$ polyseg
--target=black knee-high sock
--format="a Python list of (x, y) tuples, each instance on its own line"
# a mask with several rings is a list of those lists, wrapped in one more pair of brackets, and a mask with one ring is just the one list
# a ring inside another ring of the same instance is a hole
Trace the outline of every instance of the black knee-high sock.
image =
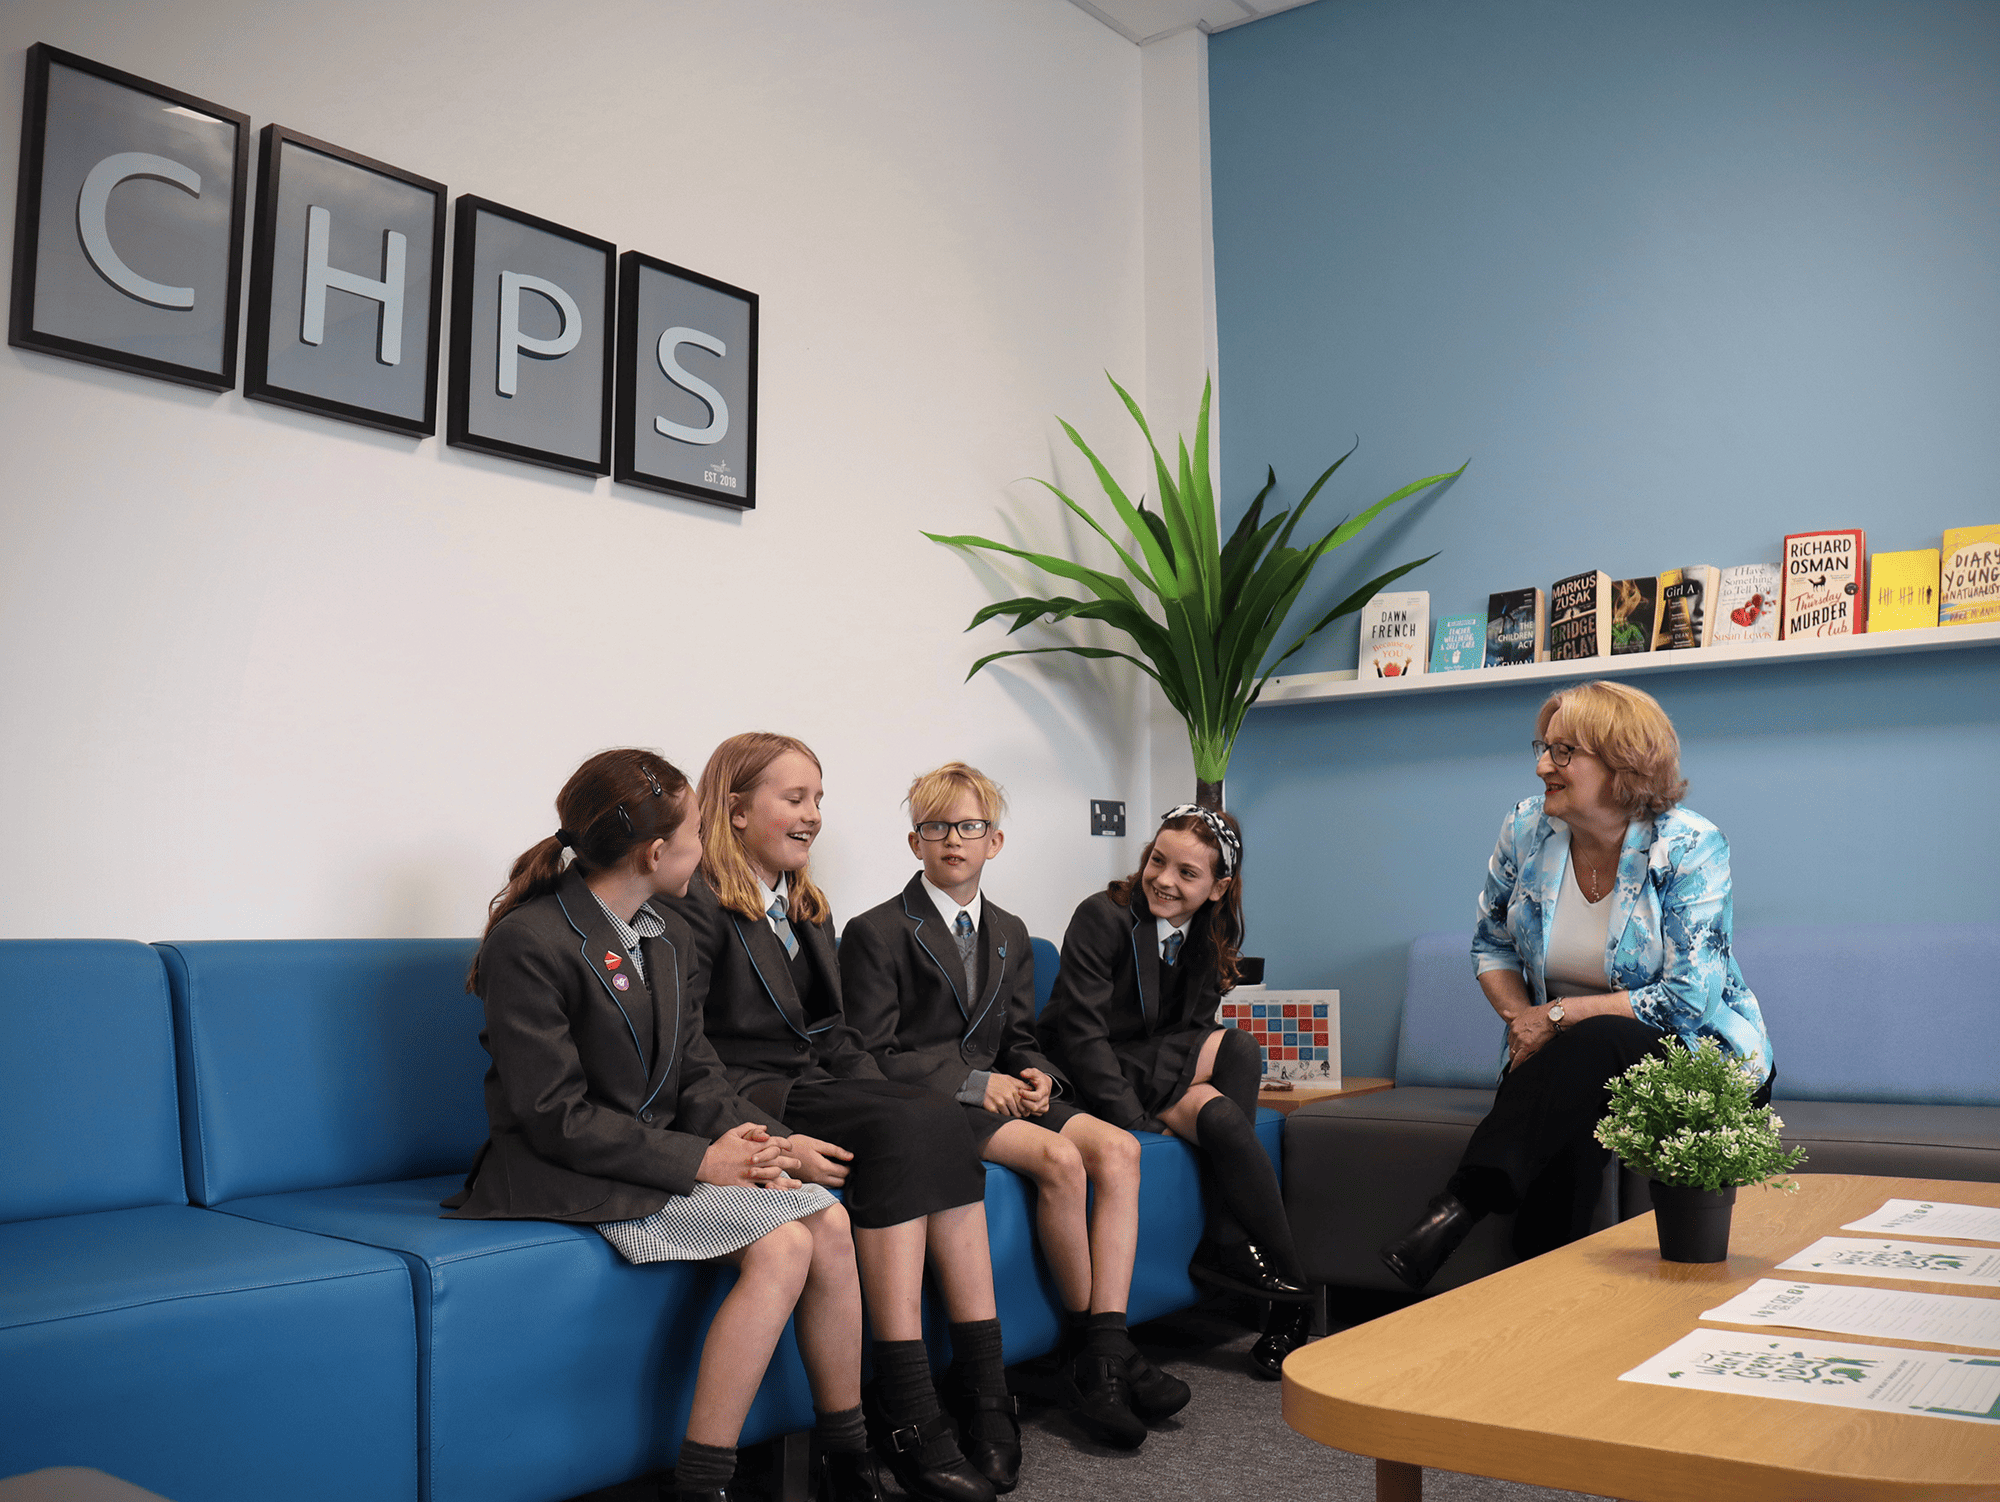
[(1235, 1028), (1225, 1028), (1222, 1032), (1208, 1083), (1226, 1098), (1233, 1102), (1248, 1120), (1255, 1121), (1263, 1070), (1263, 1051), (1250, 1035)]
[(1210, 1101), (1197, 1115), (1196, 1130), (1201, 1152), (1213, 1162), (1215, 1180), (1229, 1208), (1251, 1239), (1268, 1255), (1279, 1272), (1296, 1282), (1304, 1279), (1276, 1174), (1256, 1137), (1252, 1121), (1227, 1097)]

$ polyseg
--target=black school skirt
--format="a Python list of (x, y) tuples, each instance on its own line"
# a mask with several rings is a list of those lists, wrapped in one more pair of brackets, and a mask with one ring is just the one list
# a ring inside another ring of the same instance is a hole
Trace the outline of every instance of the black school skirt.
[(959, 1104), (959, 1109), (963, 1112), (978, 1151), (983, 1154), (987, 1144), (1000, 1127), (1012, 1120), (1023, 1120), (1059, 1134), (1070, 1119), (1083, 1113), (1075, 1106), (1059, 1100), (1051, 1100), (1047, 1111), (1039, 1116), (1022, 1118), (1008, 1117), (979, 1106)]
[(837, 1144), (854, 1154), (842, 1199), (853, 1224), (862, 1228), (885, 1228), (940, 1211), (984, 1200), (985, 1171), (963, 1107), (951, 1099), (917, 1086), (884, 1080), (852, 1079), (794, 1084), (785, 1101), (784, 1119), (787, 1129)]

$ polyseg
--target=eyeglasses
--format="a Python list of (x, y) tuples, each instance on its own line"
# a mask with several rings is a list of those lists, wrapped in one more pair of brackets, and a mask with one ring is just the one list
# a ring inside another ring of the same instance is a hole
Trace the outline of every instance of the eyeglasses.
[(1563, 742), (1550, 742), (1539, 739), (1531, 740), (1531, 748), (1538, 762), (1545, 753), (1556, 768), (1563, 768), (1569, 765), (1573, 756), (1580, 751), (1589, 754), (1587, 749)]
[(924, 821), (915, 826), (922, 840), (933, 842), (944, 841), (954, 828), (964, 840), (973, 840), (985, 836), (991, 826), (991, 821), (982, 819), (967, 819), (954, 823), (946, 821)]

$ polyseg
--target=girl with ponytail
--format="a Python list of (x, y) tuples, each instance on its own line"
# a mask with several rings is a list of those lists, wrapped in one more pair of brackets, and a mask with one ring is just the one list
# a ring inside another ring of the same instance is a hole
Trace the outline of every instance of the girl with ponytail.
[(813, 1388), (825, 1468), (821, 1502), (881, 1502), (859, 1406), (860, 1299), (847, 1214), (823, 1188), (792, 1177), (800, 1163), (780, 1121), (736, 1093), (702, 1031), (691, 935), (664, 903), (684, 893), (703, 852), (688, 779), (656, 753), (621, 748), (591, 756), (568, 781), (555, 801), (561, 827), (519, 857), (496, 899), (467, 983), (484, 1004), (489, 1132), (461, 1191), (445, 1202), (450, 1217), (539, 1219), (591, 1225), (630, 1263), (722, 1259), (740, 1274), (709, 1325), (669, 1502), (726, 1502), (741, 1427), (786, 1322), (796, 1313), (797, 1342)]
[(1243, 845), (1240, 827), (1230, 815), (1190, 804), (1171, 809), (1143, 853), (1139, 870), (1080, 904), (1065, 934), (1054, 991), (1038, 1022), (1045, 1049), (1066, 1074), (1090, 1112), (1127, 1129), (1172, 1133), (1194, 1147), (1202, 1163), (1208, 1231), (1190, 1272), (1204, 1279), (1271, 1302), (1271, 1313), (1249, 1359), (1253, 1374), (1276, 1381), (1285, 1357), (1306, 1339), (1310, 1313), (1304, 1279), (1276, 1175), (1254, 1132), (1263, 1056), (1254, 1038), (1215, 1021), (1221, 993), (1235, 985), (1244, 925), (1242, 913)]

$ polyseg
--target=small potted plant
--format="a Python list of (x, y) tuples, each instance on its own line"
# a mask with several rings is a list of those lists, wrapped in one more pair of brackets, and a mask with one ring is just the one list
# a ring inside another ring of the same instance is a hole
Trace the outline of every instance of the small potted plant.
[(1672, 1262), (1711, 1263), (1727, 1260), (1731, 1212), (1738, 1187), (1757, 1184), (1792, 1192), (1797, 1184), (1776, 1178), (1806, 1161), (1803, 1150), (1787, 1150), (1780, 1137), (1783, 1122), (1770, 1106), (1755, 1106), (1752, 1098), (1762, 1080), (1707, 1037), (1691, 1052), (1675, 1038), (1610, 1082), (1611, 1105), (1595, 1132), (1596, 1140), (1650, 1180), (1661, 1257)]

